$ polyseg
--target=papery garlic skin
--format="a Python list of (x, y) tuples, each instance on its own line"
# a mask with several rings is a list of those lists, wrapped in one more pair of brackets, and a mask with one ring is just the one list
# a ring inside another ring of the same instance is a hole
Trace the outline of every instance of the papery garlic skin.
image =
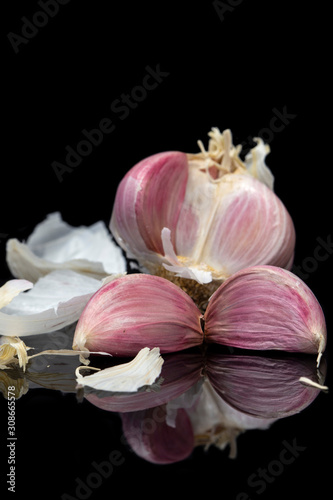
[(234, 273), (245, 267), (256, 265), (274, 265), (290, 269), (293, 261), (295, 241), (295, 229), (290, 215), (281, 201), (272, 190), (274, 178), (263, 161), (269, 150), (259, 139), (256, 147), (247, 156), (244, 164), (239, 157), (240, 147), (233, 147), (229, 129), (222, 133), (213, 128), (207, 152), (200, 142), (201, 152), (197, 154), (187, 154), (175, 151), (159, 153), (142, 160), (125, 175), (118, 188), (110, 222), (110, 229), (116, 241), (126, 252), (128, 257), (136, 259), (143, 271), (163, 276), (176, 282), (177, 279), (192, 280), (205, 285), (213, 283), (217, 286)]
[(0, 335), (23, 337), (56, 331), (77, 321), (89, 299), (106, 281), (113, 278), (112, 276), (103, 280), (99, 280), (68, 270), (63, 270), (54, 271), (42, 277), (34, 284), (26, 280), (10, 280), (0, 288)]
[(73, 342), (73, 349), (78, 350), (101, 351), (109, 353), (115, 356), (134, 356), (144, 347), (154, 348), (159, 347), (161, 353), (174, 352), (202, 344), (203, 336), (200, 323), (201, 319), (201, 313), (189, 296), (177, 286), (169, 281), (157, 276), (141, 274), (132, 274), (115, 279), (103, 286), (91, 297), (79, 319), (75, 330)]
[(24, 243), (15, 238), (8, 239), (6, 247), (6, 262), (13, 276), (27, 279), (34, 283), (43, 276), (54, 271), (65, 270), (70, 270), (95, 279), (102, 279), (112, 274), (122, 273), (126, 272), (126, 261), (120, 248), (116, 245), (103, 221), (99, 221), (88, 227), (84, 226), (74, 227), (63, 221), (59, 212), (55, 212), (47, 215), (46, 219), (38, 224)]
[(94, 389), (111, 392), (128, 392), (132, 393), (145, 386), (151, 386), (160, 375), (162, 366), (164, 361), (160, 354), (159, 348), (154, 348), (151, 350), (148, 348), (142, 348), (139, 352), (130, 362), (106, 368), (102, 370), (91, 367), (87, 368), (98, 372), (87, 376), (82, 376), (80, 372), (81, 368), (87, 369), (85, 366), (76, 368), (76, 374), (78, 387), (82, 387), (87, 386)]
[(216, 292), (212, 295), (204, 315), (205, 327), (205, 341), (239, 348), (263, 350), (275, 349), (290, 352), (317, 353), (319, 359), (326, 346), (327, 337), (324, 313), (316, 297), (306, 284), (297, 276), (287, 270), (272, 266), (254, 266), (242, 270), (236, 273), (223, 283)]
[(18, 337), (10, 336), (2, 336), (0, 339), (0, 369), (7, 369), (12, 365), (18, 363), (20, 368), (25, 372), (29, 357), (26, 352), (32, 348), (26, 346), (24, 342)]
[(96, 390), (85, 393), (85, 398), (91, 403), (101, 409), (113, 412), (132, 412), (145, 409), (150, 408), (164, 404), (176, 399), (197, 384), (199, 384), (203, 378), (202, 370), (203, 368), (203, 359), (201, 354), (194, 353), (186, 351), (186, 352), (169, 353), (163, 355), (163, 364), (160, 376), (162, 382), (159, 386), (158, 390), (143, 391), (139, 391), (135, 393), (117, 393), (109, 395)]

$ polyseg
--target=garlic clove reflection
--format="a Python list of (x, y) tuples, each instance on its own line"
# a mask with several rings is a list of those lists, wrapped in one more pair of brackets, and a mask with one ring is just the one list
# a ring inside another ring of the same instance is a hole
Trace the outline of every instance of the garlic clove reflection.
[(183, 408), (177, 411), (175, 426), (169, 426), (166, 421), (167, 413), (164, 405), (146, 410), (121, 414), (124, 435), (129, 445), (136, 454), (142, 458), (155, 464), (168, 464), (178, 462), (189, 457), (193, 450), (194, 446), (194, 437), (192, 425), (187, 413)]
[(301, 412), (313, 402), (322, 390), (320, 387), (315, 387), (302, 383), (301, 377), (322, 384), (325, 378), (327, 369), (325, 362), (317, 369), (316, 365), (311, 357), (290, 355), (271, 357), (252, 355), (225, 355), (211, 354), (207, 359), (207, 376), (217, 394), (230, 406), (246, 415), (262, 419), (282, 419)]

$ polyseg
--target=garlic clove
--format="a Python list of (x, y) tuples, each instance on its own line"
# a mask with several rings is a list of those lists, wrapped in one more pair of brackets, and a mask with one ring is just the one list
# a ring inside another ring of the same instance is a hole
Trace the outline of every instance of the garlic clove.
[[(217, 393), (225, 402), (238, 411), (262, 419), (281, 419), (299, 413), (309, 406), (314, 401), (321, 391), (322, 386), (315, 385), (322, 382), (326, 374), (326, 363), (322, 364), (318, 370), (312, 358), (307, 356), (289, 356), (269, 357), (246, 355), (213, 355), (207, 357), (207, 377)], [(313, 382), (313, 386), (302, 383), (302, 380), (308, 380)]]
[(144, 347), (159, 347), (161, 353), (174, 352), (202, 344), (203, 338), (201, 327), (201, 313), (189, 296), (177, 286), (169, 281), (160, 277), (142, 274), (132, 274), (115, 279), (102, 286), (90, 299), (80, 317), (75, 330), (73, 342), (73, 349), (78, 350), (101, 351), (109, 353), (115, 356), (123, 357), (136, 355)]
[(323, 311), (318, 301), (313, 293), (303, 281), (291, 272), (274, 266), (254, 266), (242, 270), (236, 273), (223, 283), (211, 297), (204, 316), (206, 341), (239, 348), (265, 350), (275, 349), (292, 352), (318, 353), (318, 363), (326, 345), (326, 325)]
[(234, 173), (225, 175), (217, 182), (210, 182), (201, 177), (205, 175), (201, 170), (192, 170), (190, 165), (189, 184), (193, 175), (197, 179), (187, 191), (178, 222), (176, 233), (176, 243), (177, 253), (181, 255), (184, 268), (192, 265), (211, 272), (211, 279), (216, 280), (220, 283), (237, 271), (253, 265), (273, 265), (288, 268), (292, 265), (295, 245), (295, 231), (292, 219), (281, 201), (266, 185), (248, 175)]
[(143, 391), (139, 391), (135, 393), (110, 393), (105, 391), (91, 390), (87, 387), (85, 388), (84, 395), (89, 402), (95, 406), (106, 411), (117, 412), (132, 412), (150, 408), (164, 404), (180, 396), (190, 389), (196, 384), (202, 380), (202, 376), (203, 360), (201, 355), (187, 352), (179, 352), (162, 355), (164, 362), (162, 367), (160, 376), (161, 382), (157, 390)]
[(187, 412), (183, 409), (178, 409), (174, 428), (169, 426), (166, 421), (166, 409), (162, 406), (157, 407), (141, 411), (121, 414), (124, 435), (129, 445), (136, 454), (142, 458), (154, 464), (169, 464), (178, 462), (189, 457), (193, 450), (194, 446), (194, 436), (191, 422)]
[(110, 223), (111, 232), (120, 246), (127, 252), (127, 257), (136, 258), (141, 262), (160, 259), (163, 254), (163, 249), (161, 239), (161, 231), (163, 227), (175, 228), (183, 198), (184, 198), (188, 173), (186, 154), (179, 152), (165, 152), (153, 155), (141, 161), (128, 172), (118, 186)]

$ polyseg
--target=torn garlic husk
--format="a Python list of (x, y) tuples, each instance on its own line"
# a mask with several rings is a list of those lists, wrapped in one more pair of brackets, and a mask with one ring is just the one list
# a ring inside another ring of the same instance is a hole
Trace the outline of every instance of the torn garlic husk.
[(14, 364), (18, 364), (21, 369), (25, 372), (29, 358), (27, 352), (33, 348), (31, 348), (26, 346), (24, 342), (19, 338), (15, 336), (2, 336), (0, 339), (0, 369), (6, 369), (10, 367)]
[(45, 220), (38, 224), (25, 243), (13, 238), (8, 240), (6, 250), (6, 258), (8, 266), (13, 276), (26, 279), (35, 282), (41, 277), (55, 270), (67, 269), (97, 279), (101, 279), (111, 274), (126, 272), (126, 261), (119, 246), (115, 243), (104, 222), (99, 221), (89, 227), (83, 226), (73, 227), (63, 221), (59, 212), (48, 214)]
[(188, 154), (177, 151), (169, 151), (156, 154), (144, 159), (127, 172), (118, 188), (110, 222), (110, 229), (116, 241), (124, 250), (129, 258), (136, 259), (141, 269), (146, 272), (162, 276), (181, 285), (188, 286), (190, 281), (195, 288), (198, 284), (204, 288), (213, 284), (216, 288), (233, 273), (251, 265), (273, 265), (290, 269), (293, 261), (295, 241), (295, 229), (291, 218), (283, 203), (273, 191), (273, 177), (264, 160), (269, 148), (258, 138), (256, 147), (247, 155), (245, 163), (239, 158), (240, 147), (233, 146), (230, 130), (222, 132), (215, 128), (209, 133), (210, 139), (207, 152), (199, 140), (200, 152), (196, 154)]
[(10, 280), (0, 288), (0, 305), (2, 305), (0, 312), (0, 335), (13, 336), (19, 337), (56, 331), (77, 321), (88, 300), (103, 284), (113, 279), (113, 275), (101, 281), (75, 272), (71, 270), (59, 270), (52, 272), (41, 278), (34, 284), (25, 280)]
[(80, 372), (82, 368), (87, 369), (85, 366), (76, 368), (76, 377), (78, 388), (87, 386), (94, 389), (110, 392), (135, 392), (144, 387), (152, 385), (160, 375), (163, 363), (163, 358), (161, 357), (159, 348), (142, 348), (132, 361), (101, 370), (93, 367), (87, 367), (98, 372), (91, 375), (82, 376)]

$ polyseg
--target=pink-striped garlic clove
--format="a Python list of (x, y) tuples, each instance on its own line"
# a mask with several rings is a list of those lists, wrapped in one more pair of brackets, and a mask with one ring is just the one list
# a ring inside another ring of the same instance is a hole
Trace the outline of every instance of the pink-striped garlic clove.
[(159, 347), (161, 353), (174, 352), (202, 344), (203, 334), (201, 327), (201, 313), (190, 297), (179, 287), (166, 279), (156, 276), (141, 274), (131, 274), (117, 278), (102, 286), (91, 298), (88, 302), (80, 317), (75, 330), (73, 342), (73, 349), (82, 351), (87, 350), (91, 352), (101, 351), (120, 357), (134, 356), (144, 347), (152, 348)]
[(281, 350), (289, 352), (318, 353), (318, 364), (323, 351), (325, 350), (327, 337), (324, 313), (316, 297), (307, 285), (299, 278), (289, 271), (273, 266), (254, 266), (242, 270), (236, 273), (223, 283), (211, 297), (204, 316), (206, 341), (239, 348), (262, 350)]
[(143, 271), (167, 277), (179, 284), (179, 280), (193, 280), (201, 284), (213, 283), (217, 286), (232, 274), (245, 267), (256, 265), (273, 265), (290, 268), (293, 260), (295, 241), (295, 232), (292, 220), (284, 205), (272, 190), (273, 184), (272, 175), (263, 160), (269, 149), (260, 141), (247, 157), (244, 164), (239, 157), (240, 147), (233, 146), (230, 131), (226, 130), (221, 134), (217, 128), (210, 132), (209, 148), (206, 152), (200, 142), (201, 153), (187, 154), (180, 152), (165, 152), (150, 156), (133, 167), (122, 180), (118, 188), (110, 222), (110, 229), (117, 242), (126, 252), (128, 257), (136, 259)]
[[(128, 257), (138, 259), (140, 263), (148, 263), (161, 260), (163, 249), (161, 234), (163, 227), (174, 228), (177, 222), (185, 194), (188, 175), (186, 154), (172, 151), (160, 153), (147, 157), (131, 168), (121, 181), (118, 187), (112, 213), (110, 224), (111, 232), (118, 243), (126, 252)], [(172, 234), (172, 243), (174, 244), (175, 234)]]

